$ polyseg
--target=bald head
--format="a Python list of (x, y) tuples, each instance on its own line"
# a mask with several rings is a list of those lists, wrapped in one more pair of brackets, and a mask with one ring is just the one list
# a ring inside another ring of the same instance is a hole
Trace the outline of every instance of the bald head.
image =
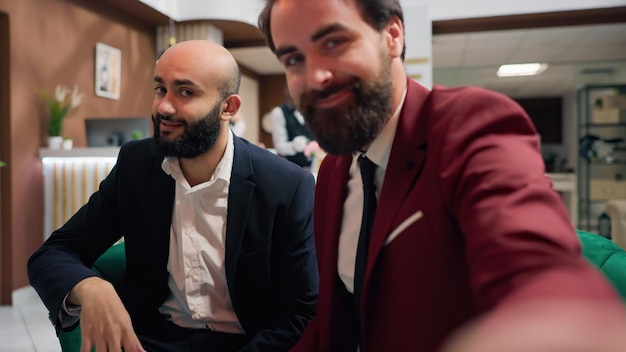
[(238, 65), (231, 53), (221, 45), (207, 40), (190, 40), (178, 43), (165, 50), (157, 62), (157, 69), (160, 67), (167, 67), (167, 69), (184, 69), (188, 71), (192, 71), (201, 76), (212, 79), (217, 84), (221, 97), (224, 98), (229, 95), (238, 93), (240, 82), (240, 73)]

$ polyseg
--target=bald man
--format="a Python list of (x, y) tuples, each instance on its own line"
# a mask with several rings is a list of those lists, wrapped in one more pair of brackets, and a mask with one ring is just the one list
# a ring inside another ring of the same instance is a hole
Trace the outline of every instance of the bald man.
[[(154, 137), (123, 144), (114, 168), (87, 203), (34, 253), (28, 264), (29, 279), (48, 309), (57, 329), (72, 328), (80, 319), (83, 352), (95, 346), (98, 351), (186, 351), (286, 351), (297, 341), (314, 312), (318, 283), (312, 225), (314, 177), (297, 166), (234, 135), (229, 128), (229, 120), (236, 115), (242, 102), (238, 94), (240, 74), (236, 61), (226, 49), (208, 41), (196, 40), (179, 43), (166, 50), (157, 62), (154, 77), (155, 98), (152, 107)], [(127, 261), (124, 284), (116, 288), (89, 269), (98, 257), (123, 236)]]

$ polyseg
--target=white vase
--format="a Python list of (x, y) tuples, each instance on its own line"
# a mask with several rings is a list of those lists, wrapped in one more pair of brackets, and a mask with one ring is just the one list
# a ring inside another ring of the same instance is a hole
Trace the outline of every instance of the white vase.
[(64, 139), (62, 143), (62, 149), (65, 150), (71, 150), (73, 147), (73, 140), (71, 139)]
[(54, 150), (60, 150), (62, 146), (63, 142), (63, 137), (61, 136), (49, 136), (48, 139), (48, 148)]

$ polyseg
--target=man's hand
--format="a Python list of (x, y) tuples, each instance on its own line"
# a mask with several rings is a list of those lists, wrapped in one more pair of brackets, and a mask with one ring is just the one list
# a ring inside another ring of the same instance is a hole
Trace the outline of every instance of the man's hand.
[(571, 352), (619, 352), (626, 351), (626, 313), (622, 307), (611, 302), (607, 303), (590, 300), (561, 298), (559, 299), (515, 304), (497, 309), (490, 314), (469, 324), (452, 336), (441, 352)]
[(293, 138), (292, 142), (294, 150), (299, 153), (299, 152), (303, 152), (309, 141), (307, 137), (302, 135)]
[(90, 277), (77, 283), (68, 296), (69, 303), (81, 306), (80, 322), (82, 338), (81, 352), (90, 352), (93, 346), (98, 351), (121, 351), (123, 346), (125, 352), (145, 352), (139, 340), (134, 331), (130, 317), (114, 288), (109, 282), (97, 277)]

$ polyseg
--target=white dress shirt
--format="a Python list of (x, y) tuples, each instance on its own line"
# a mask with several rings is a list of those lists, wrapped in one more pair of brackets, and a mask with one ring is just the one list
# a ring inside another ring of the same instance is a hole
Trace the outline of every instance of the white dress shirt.
[[(214, 173), (209, 181), (190, 187), (181, 170), (177, 157), (165, 158), (161, 168), (176, 181), (174, 207), (170, 232), (170, 245), (168, 263), (168, 284), (171, 294), (161, 307), (160, 312), (169, 316), (175, 324), (188, 328), (206, 328), (216, 331), (231, 333), (245, 333), (233, 309), (226, 281), (225, 266), (225, 245), (228, 193), (232, 171), (234, 154), (234, 140), (231, 130), (225, 152)], [(68, 304), (67, 295), (58, 314), (64, 328), (75, 324), (81, 314), (81, 307)]]
[(171, 316), (171, 320), (177, 325), (188, 328), (208, 328), (215, 331), (231, 333), (244, 333), (232, 306), (226, 280), (225, 267), (225, 252), (228, 200), (228, 192), (233, 165), (234, 147), (233, 137), (231, 131), (224, 155), (210, 180), (192, 187), (184, 177), (177, 158), (165, 158), (161, 166), (176, 182), (174, 206), (170, 236), (170, 244), (168, 264), (168, 285), (172, 293), (160, 309), (161, 313)]

